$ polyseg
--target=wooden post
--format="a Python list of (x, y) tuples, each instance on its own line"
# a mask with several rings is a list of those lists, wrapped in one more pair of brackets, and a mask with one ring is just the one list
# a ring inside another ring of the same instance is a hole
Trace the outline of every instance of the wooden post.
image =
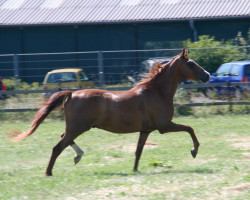
[(98, 64), (99, 78), (99, 87), (102, 88), (104, 83), (104, 77), (103, 62), (103, 53), (104, 52), (100, 51), (98, 53)]
[(231, 85), (230, 81), (227, 82), (228, 94), (228, 100), (229, 108), (228, 108), (230, 113), (232, 113), (233, 109), (232, 105), (232, 101), (231, 88), (230, 89)]
[(19, 72), (19, 61), (18, 56), (19, 55), (15, 54), (13, 56), (13, 61), (14, 75), (16, 87), (18, 87)]

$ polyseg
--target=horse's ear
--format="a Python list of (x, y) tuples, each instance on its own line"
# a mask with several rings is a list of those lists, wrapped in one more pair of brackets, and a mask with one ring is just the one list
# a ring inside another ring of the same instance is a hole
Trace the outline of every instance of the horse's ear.
[(184, 48), (182, 50), (181, 57), (184, 58), (188, 58), (188, 49)]
[(183, 57), (185, 57), (186, 49), (184, 47), (182, 50), (181, 57), (185, 58)]

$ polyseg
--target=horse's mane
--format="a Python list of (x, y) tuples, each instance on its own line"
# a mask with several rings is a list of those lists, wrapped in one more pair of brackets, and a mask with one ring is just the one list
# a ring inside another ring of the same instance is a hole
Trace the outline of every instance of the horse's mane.
[(153, 67), (151, 68), (153, 69), (147, 68), (149, 69), (149, 73), (145, 73), (144, 76), (144, 78), (136, 85), (140, 85), (144, 83), (148, 83), (160, 76), (164, 71), (168, 69), (170, 65), (174, 62), (177, 57), (179, 57), (179, 55), (178, 55), (174, 57), (173, 57), (171, 61), (168, 62), (163, 64), (159, 62), (154, 63)]

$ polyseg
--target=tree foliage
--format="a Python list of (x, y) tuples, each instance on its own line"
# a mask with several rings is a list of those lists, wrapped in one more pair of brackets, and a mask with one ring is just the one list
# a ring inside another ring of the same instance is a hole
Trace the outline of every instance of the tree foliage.
[[(189, 39), (183, 42), (185, 47), (189, 48), (189, 57), (195, 60), (201, 66), (211, 73), (215, 72), (216, 70), (222, 63), (234, 61), (243, 60), (247, 58), (247, 49), (239, 46), (245, 45), (249, 42), (249, 37), (247, 40), (241, 36), (241, 35), (240, 31), (239, 33), (234, 40), (222, 41), (215, 40), (215, 37), (207, 35), (203, 35), (199, 37), (198, 41), (194, 42), (193, 42)], [(250, 31), (249, 34), (250, 36)]]

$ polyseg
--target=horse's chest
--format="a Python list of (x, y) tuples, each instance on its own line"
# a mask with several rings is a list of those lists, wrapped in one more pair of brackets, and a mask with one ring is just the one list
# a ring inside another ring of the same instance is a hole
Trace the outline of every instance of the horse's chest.
[(165, 126), (168, 122), (172, 120), (174, 112), (174, 111), (173, 107), (170, 107), (166, 108), (163, 107), (160, 109), (152, 111), (151, 116), (150, 114), (149, 119), (151, 119), (151, 123), (154, 129), (158, 129), (158, 130)]

